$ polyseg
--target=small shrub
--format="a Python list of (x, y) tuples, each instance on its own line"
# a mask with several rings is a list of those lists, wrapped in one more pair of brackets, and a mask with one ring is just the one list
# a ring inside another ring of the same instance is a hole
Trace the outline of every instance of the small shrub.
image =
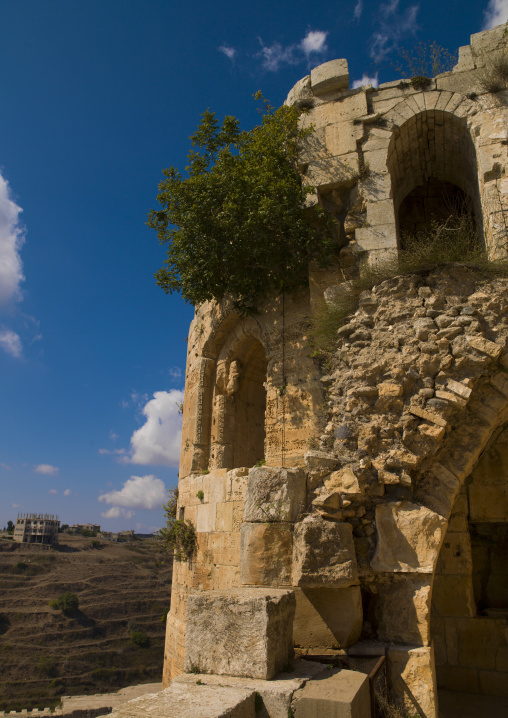
[(204, 685), (203, 681), (200, 680), (202, 679), (198, 679), (196, 682), (196, 685)]
[(201, 501), (203, 501), (204, 497), (204, 492), (201, 490), (199, 490), (196, 495), (197, 498)]
[(102, 544), (99, 540), (93, 539), (90, 543), (90, 548), (93, 549), (98, 549), (102, 548)]
[(457, 61), (457, 53), (452, 53), (435, 42), (429, 43), (421, 42), (416, 44), (410, 51), (403, 48), (399, 51), (397, 63), (394, 64), (394, 69), (398, 72), (405, 78), (423, 78), (427, 79), (452, 70)]
[(19, 561), (15, 566), (15, 572), (19, 573), (23, 573), (28, 569), (28, 565), (27, 563), (23, 561)]
[(476, 76), (479, 83), (483, 90), (490, 93), (495, 93), (507, 88), (508, 84), (508, 53), (503, 52), (491, 57), (487, 58), (483, 67), (476, 70)]
[(411, 78), (410, 82), (412, 87), (415, 89), (423, 91), (429, 88), (432, 82), (430, 78), (423, 76), (416, 76)]
[(137, 646), (142, 648), (146, 648), (150, 645), (150, 641), (148, 636), (143, 632), (138, 630), (136, 631), (131, 631), (130, 635), (130, 639), (131, 643)]
[(198, 666), (191, 664), (191, 667), (189, 672), (193, 674), (200, 674), (201, 672)]
[(0, 613), (0, 635), (6, 633), (10, 626), (10, 621), (8, 617), (4, 614)]
[(71, 615), (79, 610), (79, 600), (77, 595), (69, 591), (67, 591), (61, 595), (58, 599), (50, 601), (49, 604), (50, 607), (60, 609), (64, 615)]
[(161, 622), (166, 623), (167, 619), (167, 616), (170, 610), (170, 606), (168, 606), (164, 611), (161, 616)]
[(266, 460), (265, 459), (261, 459), (253, 465), (256, 467), (260, 467), (265, 465), (266, 464)]
[(57, 674), (57, 667), (55, 658), (51, 656), (46, 655), (42, 655), (39, 659), (37, 663), (38, 669), (43, 675), (54, 678)]

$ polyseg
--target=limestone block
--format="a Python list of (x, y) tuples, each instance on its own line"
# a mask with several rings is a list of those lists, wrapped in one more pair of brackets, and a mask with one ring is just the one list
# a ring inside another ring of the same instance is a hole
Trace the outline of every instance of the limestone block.
[(349, 496), (357, 496), (362, 495), (363, 492), (356, 475), (350, 466), (347, 466), (339, 470), (331, 473), (328, 479), (325, 479), (325, 486), (328, 491), (335, 489)]
[(491, 670), (495, 669), (497, 647), (506, 646), (505, 627), (505, 621), (476, 616), (474, 619), (460, 618), (456, 620), (459, 648), (459, 662), (461, 666)]
[(427, 643), (430, 637), (428, 632), (430, 611), (430, 577), (414, 575), (380, 586), (378, 601), (376, 607), (376, 616), (379, 624), (378, 629), (378, 636), (381, 641), (408, 643), (421, 645)]
[(356, 151), (337, 157), (333, 157), (328, 154), (327, 157), (314, 161), (309, 162), (305, 177), (306, 183), (316, 187), (331, 188), (336, 188), (352, 186), (356, 181), (358, 174), (358, 155)]
[(237, 468), (226, 473), (225, 501), (243, 501), (247, 484), (249, 468)]
[(216, 510), (216, 530), (220, 532), (232, 532), (233, 528), (233, 502), (217, 503)]
[(395, 222), (395, 216), (393, 202), (392, 200), (383, 200), (379, 202), (369, 202), (367, 205), (367, 220), (370, 225), (387, 225)]
[(189, 595), (187, 602), (186, 627), (185, 670), (190, 672), (197, 668), (200, 672), (244, 676), (269, 680), (287, 664), (292, 655), (292, 627), (295, 610), (295, 598), (292, 590), (243, 588), (212, 591)]
[(285, 523), (243, 523), (241, 527), (241, 554), (240, 567), (242, 584), (265, 586), (278, 586), (291, 585), (291, 568), (293, 544), (293, 535), (289, 525)]
[(215, 530), (216, 516), (216, 504), (203, 504), (196, 507), (196, 532), (211, 532)]
[(475, 66), (474, 60), (472, 54), (471, 46), (468, 45), (459, 47), (458, 52), (458, 63), (454, 66), (453, 71), (456, 72), (473, 70)]
[(305, 686), (295, 693), (292, 702), (292, 707), (295, 718), (338, 718), (370, 718), (371, 714), (369, 683), (368, 676), (359, 672), (347, 670), (335, 669), (325, 674), (307, 682)]
[(392, 132), (388, 130), (379, 128), (369, 128), (368, 140), (364, 143), (363, 148), (364, 152), (383, 149), (387, 151), (392, 138)]
[(289, 92), (284, 104), (288, 106), (299, 105), (303, 102), (308, 102), (313, 100), (313, 94), (311, 88), (311, 79), (309, 74), (298, 81)]
[(252, 468), (249, 473), (245, 497), (243, 521), (248, 522), (265, 522), (269, 521), (282, 522), (293, 522), (297, 519), (299, 512), (305, 501), (306, 487), (306, 479), (305, 472), (298, 468), (286, 468), (262, 466)]
[(406, 501), (400, 501), (377, 505), (376, 510), (376, 524), (378, 535), (378, 540), (375, 554), (370, 565), (374, 571), (432, 573), (441, 541), (442, 532), (446, 523), (445, 519), (424, 506)]
[(197, 685), (195, 680), (193, 684), (174, 683), (167, 689), (159, 693), (152, 693), (136, 698), (117, 707), (110, 715), (116, 718), (140, 718), (140, 716), (150, 716), (150, 718), (181, 718), (189, 716), (193, 718), (255, 718), (255, 691), (250, 688)]
[(335, 59), (315, 67), (311, 72), (311, 87), (314, 94), (319, 96), (324, 93), (336, 90), (349, 89), (349, 77), (348, 64), (346, 59)]
[(363, 138), (363, 126), (354, 124), (353, 122), (338, 122), (340, 123), (326, 126), (325, 139), (327, 149), (332, 156), (346, 154), (350, 152), (356, 152), (357, 148), (357, 142)]
[(506, 679), (506, 673), (500, 673), (502, 672), (480, 670), (478, 673), (480, 692), (492, 696), (500, 696), (508, 698), (508, 683)]
[(293, 585), (304, 587), (346, 587), (355, 584), (358, 580), (356, 559), (351, 525), (346, 523), (330, 522), (314, 516), (308, 516), (301, 522), (295, 525), (293, 541)]
[(438, 681), (438, 687), (454, 691), (473, 693), (479, 693), (478, 674), (476, 669), (454, 666), (445, 665), (440, 667), (437, 677)]
[(437, 611), (442, 616), (457, 616), (474, 617), (476, 614), (476, 604), (474, 600), (473, 588), (471, 575), (441, 575), (435, 575), (432, 597), (433, 610)]
[(323, 478), (325, 476), (336, 468), (338, 464), (337, 458), (333, 455), (320, 451), (312, 450), (314, 451), (309, 451), (304, 455), (306, 465), (310, 471), (319, 472)]
[(295, 588), (296, 610), (293, 628), (293, 637), (294, 645), (309, 648), (315, 647), (332, 648), (346, 648), (357, 641), (361, 633), (363, 615), (360, 589), (359, 585), (346, 588)]
[(340, 507), (341, 503), (340, 499), (341, 495), (339, 491), (331, 491), (333, 492), (324, 493), (319, 495), (312, 501), (312, 505), (318, 508), (328, 510), (337, 511)]
[(392, 686), (392, 690), (410, 715), (417, 713), (426, 718), (437, 718), (438, 714), (437, 709), (435, 677), (435, 665), (432, 647), (390, 646), (388, 653), (388, 673)]
[(383, 225), (378, 225), (370, 227), (358, 228), (355, 233), (355, 239), (360, 251), (365, 251), (389, 249), (397, 249), (397, 240), (395, 224), (387, 224)]

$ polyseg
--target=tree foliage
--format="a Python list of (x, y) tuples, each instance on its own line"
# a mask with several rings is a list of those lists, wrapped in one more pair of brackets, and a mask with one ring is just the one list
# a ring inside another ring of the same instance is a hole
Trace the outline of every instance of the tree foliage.
[(204, 113), (196, 131), (191, 137), (192, 148), (189, 153), (185, 176), (173, 167), (165, 170), (157, 198), (162, 208), (149, 212), (147, 224), (156, 230), (160, 242), (168, 245), (165, 264), (156, 274), (157, 284), (168, 293), (180, 292), (185, 300), (197, 305), (207, 300), (219, 300), (231, 294), (240, 313), (253, 312), (260, 298), (273, 291), (291, 291), (307, 282), (308, 262), (313, 259), (322, 267), (330, 262), (332, 249), (331, 221), (319, 207), (306, 208), (306, 196), (313, 191), (313, 187), (303, 187), (297, 161), (299, 145), (312, 130), (301, 130), (298, 121), (302, 110), (284, 106), (276, 110), (265, 102), (261, 124), (248, 131), (242, 131), (236, 118), (227, 115), (221, 125), (209, 109)]

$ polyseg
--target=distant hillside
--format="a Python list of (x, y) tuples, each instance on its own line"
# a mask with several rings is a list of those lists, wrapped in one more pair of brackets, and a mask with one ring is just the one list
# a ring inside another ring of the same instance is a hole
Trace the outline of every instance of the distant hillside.
[[(94, 548), (90, 538), (60, 535), (61, 545), (56, 549), (14, 543), (0, 537), (0, 711), (55, 705), (61, 695), (85, 694), (112, 691), (131, 684), (158, 681), (162, 674), (165, 625), (160, 618), (170, 604), (172, 562), (161, 550), (160, 545), (147, 539), (121, 544), (100, 541), (100, 548)], [(79, 611), (71, 617), (49, 607), (49, 601), (57, 598), (66, 591), (71, 591), (79, 597)]]

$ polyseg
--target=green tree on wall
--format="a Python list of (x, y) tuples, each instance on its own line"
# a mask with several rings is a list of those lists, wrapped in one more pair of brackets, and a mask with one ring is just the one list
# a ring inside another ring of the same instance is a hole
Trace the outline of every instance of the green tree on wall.
[(227, 115), (221, 127), (213, 112), (205, 111), (195, 133), (191, 136), (192, 148), (189, 153), (185, 176), (173, 167), (165, 170), (157, 198), (162, 208), (149, 212), (147, 224), (156, 230), (160, 242), (168, 245), (165, 264), (156, 274), (157, 284), (168, 293), (180, 292), (185, 300), (197, 305), (207, 300), (220, 300), (227, 295), (232, 295), (237, 309), (243, 314), (253, 312), (260, 298), (273, 291), (293, 291), (307, 282), (309, 261), (314, 260), (321, 266), (330, 264), (333, 248), (331, 219), (318, 207), (306, 208), (306, 197), (314, 188), (303, 186), (297, 162), (299, 146), (312, 129), (302, 130), (299, 125), (300, 109), (284, 106), (275, 110), (265, 101), (261, 124), (248, 131), (242, 131), (236, 118)]

